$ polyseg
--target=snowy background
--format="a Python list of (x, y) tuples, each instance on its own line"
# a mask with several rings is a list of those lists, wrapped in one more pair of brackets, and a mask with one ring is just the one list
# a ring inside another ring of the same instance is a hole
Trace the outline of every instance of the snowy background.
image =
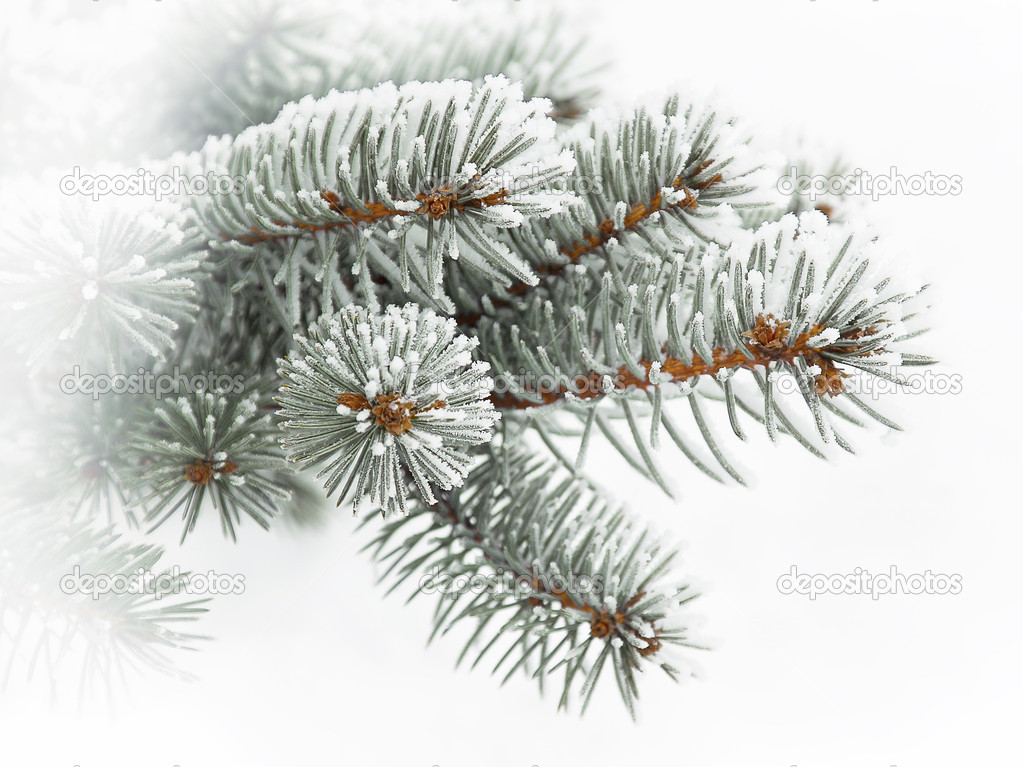
[[(422, 599), (403, 607), (404, 592), (385, 599), (373, 567), (358, 550), (369, 539), (345, 513), (330, 514), (318, 529), (244, 530), (238, 546), (222, 540), (212, 519), (181, 550), (167, 530), (167, 566), (245, 574), (246, 593), (217, 600), (201, 629), (216, 638), (181, 663), (201, 680), (189, 685), (151, 674), (115, 710), (67, 701), (55, 706), (23, 689), (0, 697), (0, 764), (16, 767), (273, 767), (287, 765), (374, 767), (579, 767), (596, 764), (676, 764), (697, 767), (935, 767), (1023, 763), (1017, 730), (1023, 709), (1023, 601), (1017, 564), (1023, 524), (1016, 490), (1021, 456), (1017, 405), (1020, 257), (1016, 189), (1023, 167), (1019, 145), (1021, 63), (1018, 4), (830, 0), (650, 1), (641, 4), (592, 2), (592, 34), (615, 63), (605, 79), (609, 101), (627, 104), (634, 94), (679, 86), (715, 90), (723, 102), (767, 136), (804, 135), (871, 173), (960, 175), (964, 190), (959, 196), (887, 196), (869, 209), (882, 234), (905, 252), (906, 268), (931, 282), (928, 351), (941, 359), (940, 373), (961, 375), (961, 394), (888, 396), (878, 406), (905, 427), (905, 433), (853, 433), (859, 454), (821, 463), (789, 442), (772, 447), (760, 433), (730, 451), (758, 480), (752, 489), (715, 486), (679, 459), (676, 481), (685, 491), (677, 505), (628, 472), (615, 452), (592, 450), (588, 469), (667, 535), (685, 543), (685, 567), (704, 593), (694, 606), (718, 649), (697, 655), (703, 677), (678, 686), (658, 676), (642, 680), (639, 723), (631, 723), (608, 679), (585, 717), (554, 711), (556, 700), (538, 698), (533, 682), (515, 677), (503, 688), (483, 670), (452, 669), (461, 644), (449, 636), (426, 649), (433, 603)], [(22, 32), (30, 2), (18, 0), (0, 22), (7, 66), (48, 67), (66, 79), (59, 118), (69, 137), (84, 131), (129, 90), (118, 80), (79, 80), (62, 56), (138, 57), (141, 79), (181, 63), (147, 59), (172, 0), (52, 4), (59, 27)], [(848, 573), (854, 570), (959, 573), (964, 587), (959, 595), (806, 596), (780, 594), (775, 583), (793, 564), (806, 573)], [(413, 6), (389, 0), (374, 0), (373, 11), (400, 24)], [(93, 155), (67, 159), (84, 165), (105, 155), (100, 138)], [(131, 108), (143, 115), (148, 104), (141, 98)]]

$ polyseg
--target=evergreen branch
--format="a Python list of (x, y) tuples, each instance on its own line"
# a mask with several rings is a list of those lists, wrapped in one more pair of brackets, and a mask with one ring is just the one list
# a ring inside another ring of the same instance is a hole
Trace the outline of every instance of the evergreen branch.
[[(734, 382), (739, 371), (750, 371), (761, 393), (763, 421), (770, 436), (786, 432), (814, 453), (820, 454), (784, 412), (776, 390), (778, 375), (792, 375), (822, 441), (848, 446), (833, 428), (831, 401), (845, 393), (844, 380), (853, 372), (891, 378), (890, 368), (901, 364), (906, 304), (917, 290), (898, 291), (882, 268), (870, 262), (878, 248), (869, 236), (835, 223), (829, 226), (821, 213), (810, 213), (762, 226), (753, 239), (722, 252), (713, 245), (667, 264), (653, 257), (625, 262), (621, 270), (579, 266), (567, 273), (547, 299), (535, 295), (521, 311), (519, 322), (482, 317), (478, 332), (480, 355), (491, 363), (499, 383), (490, 399), (506, 415), (562, 405), (581, 417), (605, 398), (620, 402), (638, 450), (640, 471), (655, 481), (658, 476), (646, 449), (658, 439), (652, 423), (648, 440), (641, 438), (634, 414), (625, 412), (625, 404), (635, 399), (659, 412), (658, 398), (689, 397), (697, 427), (716, 459), (731, 476), (740, 479), (718, 446), (693, 397), (700, 379), (711, 378), (724, 388), (731, 429), (743, 437)], [(690, 460), (694, 457), (682, 444), (675, 427), (668, 430)]]
[(297, 221), (292, 222), (274, 221), (273, 225), (283, 231), (261, 231), (254, 227), (252, 235), (239, 235), (237, 241), (247, 244), (304, 236), (309, 233), (326, 232), (380, 222), (388, 218), (404, 216), (426, 216), (439, 221), (451, 212), (464, 213), (471, 209), (477, 210), (506, 204), (510, 193), (504, 188), (478, 196), (483, 190), (482, 179), (477, 175), (461, 188), (446, 186), (437, 187), (429, 192), (421, 192), (412, 200), (394, 200), (395, 207), (368, 200), (356, 202), (356, 206), (343, 206), (337, 192), (322, 189), (320, 195), (331, 211), (339, 216), (339, 220), (313, 224)]
[[(599, 248), (604, 246), (612, 239), (617, 239), (625, 233), (634, 231), (645, 221), (655, 214), (675, 206), (681, 210), (691, 210), (697, 208), (699, 204), (691, 190), (684, 185), (681, 176), (671, 183), (671, 190), (682, 194), (682, 198), (665, 201), (659, 191), (649, 201), (636, 203), (622, 218), (620, 227), (613, 218), (602, 219), (596, 226), (597, 234), (584, 233), (582, 242), (575, 242), (570, 245), (561, 247), (558, 251), (567, 258), (569, 263), (577, 264), (582, 256), (593, 253)], [(695, 188), (708, 188), (721, 181), (721, 177), (718, 173), (713, 179), (706, 182), (704, 186)], [(547, 273), (560, 273), (566, 264), (558, 264), (547, 268)]]
[[(47, 467), (45, 497), (47, 502), (64, 511), (75, 521), (102, 517), (110, 527), (121, 518), (134, 529), (139, 521), (133, 511), (132, 503), (136, 499), (131, 480), (130, 459), (125, 449), (129, 435), (145, 414), (141, 396), (108, 393), (89, 399), (65, 396), (43, 415), (38, 423), (39, 451), (33, 462)], [(34, 472), (23, 479), (37, 485), (44, 479)]]
[(210, 140), (199, 159), (203, 171), (246, 178), (247, 184), (229, 195), (209, 195), (198, 201), (198, 215), (214, 245), (253, 259), (258, 247), (269, 241), (334, 232), (345, 235), (338, 247), (361, 251), (352, 267), (359, 272), (368, 269), (363, 235), (384, 227), (389, 241), (376, 241), (400, 268), (402, 287), (408, 292), (412, 278), (430, 296), (441, 296), (444, 256), (498, 276), (533, 282), (536, 276), (493, 232), (558, 211), (565, 200), (543, 190), (545, 185), (572, 170), (570, 154), (555, 155), (552, 121), (544, 116), (544, 101), (523, 102), (520, 87), (502, 78), (489, 78), (475, 90), (468, 82), (410, 83), (398, 89), (388, 82), (372, 90), (329, 94), (321, 100), (306, 99), (286, 107), (272, 123), (251, 128), (234, 139)]
[[(195, 35), (174, 53), (208, 81), (163, 88), (152, 118), (162, 123), (173, 113), (186, 152), (212, 132), (201, 150), (165, 160), (162, 170), (208, 179), (208, 191), (161, 206), (22, 204), (28, 224), (0, 243), (14, 331), (7, 343), (40, 382), (67, 359), (114, 373), (144, 361), (157, 374), (166, 363), (245, 374), (235, 390), (187, 394), (163, 405), (153, 396), (102, 395), (91, 403), (48, 400), (42, 386), (11, 386), (26, 398), (6, 503), (28, 511), (0, 511), (0, 536), (26, 544), (0, 550), (0, 641), (12, 650), (7, 666), (61, 665), (66, 641), (84, 648), (83, 676), (119, 669), (123, 658), (166, 668), (163, 650), (188, 646), (194, 637), (171, 629), (202, 611), (197, 602), (156, 603), (166, 594), (108, 596), (96, 603), (38, 592), (75, 562), (118, 576), (157, 562), (159, 550), (120, 543), (113, 531), (82, 524), (87, 515), (142, 512), (151, 530), (180, 511), (184, 538), (211, 507), (232, 539), (244, 513), (261, 525), (316, 496), (290, 469), (316, 467), (326, 496), (408, 516), (386, 519), (370, 547), (395, 583), (422, 578), (414, 597), (442, 584), (432, 634), (475, 623), (460, 658), (493, 656), (505, 679), (524, 670), (540, 683), (563, 673), (562, 707), (578, 695), (584, 710), (608, 665), (629, 711), (634, 713), (638, 672), (656, 665), (677, 678), (671, 647), (695, 647), (685, 609), (693, 590), (664, 580), (676, 556), (579, 474), (588, 445), (598, 432), (638, 473), (673, 493), (656, 453), (667, 440), (712, 480), (745, 482), (725, 450), (706, 401), (721, 403), (720, 425), (745, 440), (748, 418), (824, 457), (811, 433), (852, 453), (838, 426), (874, 421), (899, 428), (848, 390), (851, 375), (899, 381), (897, 367), (932, 364), (932, 358), (907, 351), (917, 286), (898, 287), (872, 236), (842, 223), (848, 212), (838, 192), (820, 202), (776, 194), (746, 132), (711, 109), (672, 98), (617, 116), (594, 111), (575, 129), (558, 133), (555, 121), (581, 118), (596, 93), (579, 67), (589, 38), (551, 12), (463, 15), (457, 25), (435, 8), (414, 7), (429, 23), (366, 25), (353, 7), (316, 20), (262, 0), (218, 18), (230, 41)], [(678, 423), (670, 403), (685, 398), (693, 421)], [(799, 170), (824, 167), (796, 152)], [(530, 430), (551, 456), (533, 455)], [(336, 31), (357, 39), (342, 47), (331, 42)], [(450, 587), (464, 576), (485, 589)], [(274, 398), (273, 365), (285, 381)]]
[(601, 493), (580, 478), (563, 479), (556, 468), (519, 450), (493, 455), (470, 474), (462, 488), (438, 494), (437, 503), (427, 506), (419, 498), (408, 516), (386, 524), (368, 547), (395, 581), (393, 588), (418, 575), (421, 589), (464, 580), (489, 584), (484, 597), (441, 585), (435, 633), (445, 633), (467, 617), (479, 620), (461, 659), (488, 629), (494, 636), (477, 654), (474, 667), (505, 637), (508, 647), (493, 669), (509, 677), (521, 668), (542, 683), (557, 670), (565, 679), (559, 707), (567, 706), (573, 693), (581, 693), (585, 710), (603, 666), (612, 664), (624, 702), (633, 715), (637, 694), (636, 673), (655, 664), (674, 677), (679, 676), (668, 646), (700, 647), (691, 637), (681, 608), (695, 597), (688, 586), (667, 585), (664, 575), (677, 553), (665, 549), (605, 500)]
[(168, 151), (197, 149), (211, 135), (237, 134), (254, 124), (271, 122), (284, 105), (310, 95), (319, 98), (330, 92), (371, 88), (385, 82), (438, 81), (455, 78), (481, 85), (486, 76), (502, 73), (521, 83), (526, 98), (549, 98), (551, 117), (568, 123), (582, 115), (594, 103), (600, 89), (596, 75), (603, 67), (588, 38), (575, 36), (571, 30), (585, 19), (552, 6), (529, 8), (507, 0), (505, 12), (495, 11), (496, 2), (486, 2), (484, 7), (461, 4), (445, 14), (439, 8), (405, 8), (400, 26), (359, 12), (356, 8), (312, 5), (297, 9), (276, 0), (258, 0), (244, 4), (226, 3), (213, 7), (195, 0), (171, 8), (167, 31), (160, 39), (159, 59), (167, 62), (159, 78), (147, 79), (140, 90), (152, 108), (146, 124), (161, 128), (147, 132), (148, 141), (162, 140)]
[(552, 103), (548, 116), (568, 123), (584, 115), (600, 93), (600, 81), (595, 77), (606, 68), (605, 58), (593, 49), (592, 39), (575, 31), (590, 18), (584, 11), (570, 11), (554, 5), (526, 6), (513, 0), (461, 5), (446, 14), (436, 7), (416, 9), (424, 16), (400, 25), (385, 22), (367, 30), (347, 52), (347, 60), (335, 80), (340, 90), (371, 86), (381, 82), (434, 81), (453, 77), (481, 83), (486, 75), (501, 73), (522, 84), (526, 98), (545, 97)]
[(666, 250), (689, 246), (693, 237), (704, 240), (714, 239), (697, 222), (712, 223), (726, 206), (741, 208), (765, 204), (754, 192), (759, 165), (748, 149), (749, 138), (739, 133), (732, 121), (722, 121), (712, 110), (683, 106), (677, 94), (656, 108), (639, 109), (618, 119), (597, 113), (586, 127), (570, 133), (566, 144), (578, 161), (569, 188), (580, 194), (580, 202), (549, 218), (503, 233), (511, 248), (527, 257), (540, 281), (520, 282), (496, 292), (489, 285), (475, 284), (467, 292), (475, 296), (458, 316), (463, 327), (474, 327), (484, 313), (492, 314), (498, 309), (510, 309), (502, 315), (512, 316), (534, 292), (548, 296), (547, 283), (590, 255), (606, 262), (614, 258), (607, 246), (623, 246), (618, 259), (632, 257), (635, 245), (640, 251)]

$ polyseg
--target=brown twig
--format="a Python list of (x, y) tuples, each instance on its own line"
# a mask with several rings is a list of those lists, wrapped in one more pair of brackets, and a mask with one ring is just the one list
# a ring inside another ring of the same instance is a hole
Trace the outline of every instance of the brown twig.
[[(539, 265), (535, 269), (540, 281), (534, 286), (520, 281), (505, 289), (509, 295), (522, 296), (542, 285), (550, 278), (563, 274), (569, 265), (578, 264), (583, 257), (594, 252), (608, 243), (611, 239), (619, 237), (625, 232), (633, 231), (658, 211), (671, 209), (692, 210), (698, 208), (698, 200), (692, 190), (703, 191), (722, 182), (724, 177), (719, 173), (701, 182), (692, 182), (687, 185), (681, 175), (670, 184), (673, 189), (684, 193), (684, 198), (671, 204), (665, 204), (660, 190), (648, 201), (635, 203), (625, 217), (621, 229), (617, 228), (613, 219), (604, 219), (596, 224), (596, 233), (584, 233), (581, 239), (559, 249), (559, 253), (568, 259), (565, 263)], [(462, 314), (456, 318), (460, 325), (470, 328), (475, 326), (483, 316), (478, 313)], [(713, 163), (714, 159), (708, 159), (699, 166), (690, 178), (698, 176)], [(507, 307), (511, 302), (495, 297), (491, 303), (496, 307)]]
[[(809, 365), (817, 365), (821, 371), (815, 378), (815, 390), (818, 395), (835, 396), (843, 391), (842, 378), (846, 376), (825, 353), (829, 351), (855, 352), (857, 348), (811, 347), (808, 341), (825, 329), (820, 324), (788, 341), (789, 323), (779, 322), (771, 315), (759, 315), (754, 328), (742, 335), (749, 340), (744, 343), (746, 350), (718, 348), (714, 350), (712, 360), (706, 361), (694, 353), (691, 363), (670, 356), (660, 363), (660, 372), (670, 376), (670, 382), (679, 383), (704, 375), (715, 375), (726, 369), (751, 369), (777, 362), (790, 364), (800, 357)], [(491, 395), (490, 400), (499, 409), (524, 409), (557, 403), (570, 393), (580, 400), (593, 399), (605, 395), (604, 376), (592, 370), (574, 379), (575, 390), (563, 385), (552, 388), (536, 387), (527, 390), (539, 400), (524, 399), (509, 392)], [(616, 391), (630, 388), (647, 390), (655, 385), (648, 378), (653, 362), (644, 358), (639, 364), (646, 374), (641, 378), (634, 374), (627, 365), (622, 365), (611, 378)], [(843, 340), (857, 339), (872, 332), (871, 328), (844, 334)]]
[(274, 225), (284, 228), (298, 228), (301, 232), (268, 232), (252, 226), (251, 234), (236, 236), (221, 235), (223, 239), (252, 244), (268, 241), (286, 239), (304, 234), (341, 229), (374, 223), (389, 218), (416, 215), (425, 215), (437, 220), (447, 215), (452, 211), (461, 212), (471, 209), (480, 209), (505, 203), (509, 194), (507, 190), (502, 189), (479, 198), (461, 199), (468, 190), (445, 186), (415, 196), (420, 207), (410, 210), (391, 208), (379, 202), (363, 202), (365, 210), (343, 205), (338, 195), (330, 190), (321, 190), (320, 197), (327, 203), (330, 210), (342, 217), (337, 220), (314, 224), (297, 221), (292, 222), (274, 221)]

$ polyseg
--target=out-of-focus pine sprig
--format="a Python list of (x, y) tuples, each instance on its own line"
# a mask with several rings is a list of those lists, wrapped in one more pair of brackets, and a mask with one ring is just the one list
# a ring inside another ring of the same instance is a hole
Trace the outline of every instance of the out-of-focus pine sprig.
[[(66, 395), (57, 412), (48, 412), (48, 424), (43, 429), (42, 435), (45, 460), (41, 461), (49, 473), (48, 492), (57, 494), (56, 507), (65, 509), (72, 519), (81, 520), (103, 519), (112, 528), (121, 518), (133, 529), (139, 523), (132, 506), (134, 495), (131, 480), (130, 457), (126, 449), (129, 433), (147, 413), (144, 396), (110, 393), (93, 397), (72, 394)], [(43, 478), (37, 475), (32, 481), (39, 482)]]
[(404, 24), (392, 24), (389, 14), (319, 1), (304, 4), (300, 9), (276, 0), (210, 5), (200, 0), (188, 0), (163, 11), (156, 44), (162, 66), (155, 72), (146, 64), (141, 84), (151, 110), (143, 124), (149, 127), (150, 155), (164, 146), (167, 152), (198, 149), (209, 136), (234, 135), (255, 124), (270, 123), (286, 104), (308, 96), (321, 97), (330, 92), (371, 88), (384, 82), (435, 81), (456, 78), (482, 84), (485, 76), (500, 73), (522, 83), (526, 98), (547, 98), (552, 102), (551, 117), (569, 123), (595, 104), (600, 90), (599, 74), (607, 62), (587, 36), (573, 33), (585, 16), (552, 6), (525, 6), (511, 0), (461, 1), (457, 7), (403, 8)]
[(597, 101), (601, 85), (598, 75), (607, 68), (607, 59), (588, 36), (576, 33), (579, 27), (592, 20), (596, 8), (564, 8), (553, 4), (526, 6), (513, 0), (470, 2), (454, 9), (410, 8), (418, 17), (404, 25), (393, 25), (390, 20), (370, 19), (364, 34), (358, 36), (357, 44), (343, 52), (335, 85), (339, 90), (364, 87), (390, 80), (398, 83), (416, 80), (425, 81), (455, 78), (481, 83), (485, 76), (499, 72), (520, 83), (527, 98), (541, 97), (552, 101), (551, 117), (568, 124), (582, 117)]
[[(66, 516), (47, 506), (24, 509), (4, 508), (0, 513), (0, 630), (0, 687), (11, 685), (18, 678), (46, 677), (55, 695), (64, 679), (78, 679), (80, 701), (97, 694), (112, 696), (115, 682), (125, 682), (128, 673), (151, 669), (186, 677), (173, 665), (173, 656), (182, 649), (193, 649), (201, 636), (183, 631), (183, 625), (199, 619), (209, 599), (187, 599), (190, 573), (157, 568), (164, 551), (152, 545), (134, 545), (123, 541), (113, 528), (95, 528), (88, 522), (69, 522)], [(78, 576), (101, 576), (101, 581), (87, 580)], [(110, 585), (108, 590), (99, 589), (99, 584)]]
[(19, 330), (18, 338), (30, 365), (59, 355), (63, 360), (96, 361), (113, 374), (144, 356), (161, 357), (172, 347), (179, 324), (197, 310), (195, 284), (205, 252), (187, 213), (171, 203), (159, 205), (126, 197), (110, 197), (97, 202), (82, 196), (62, 202), (46, 214), (26, 209), (17, 226), (0, 241), (0, 291), (4, 295), (4, 320)]

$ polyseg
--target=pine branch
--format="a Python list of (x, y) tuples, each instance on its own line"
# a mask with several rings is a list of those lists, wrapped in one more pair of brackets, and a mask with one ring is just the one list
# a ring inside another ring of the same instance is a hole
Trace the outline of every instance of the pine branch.
[(314, 2), (298, 8), (276, 0), (256, 0), (211, 4), (195, 0), (187, 0), (166, 9), (152, 54), (163, 66), (136, 79), (137, 92), (128, 95), (146, 99), (148, 113), (135, 118), (137, 141), (146, 141), (149, 157), (164, 152), (197, 150), (211, 135), (235, 134), (252, 125), (271, 121), (284, 105), (312, 93), (323, 95), (338, 84), (336, 80), (340, 54), (332, 37), (343, 14)]
[[(413, 280), (429, 295), (441, 296), (444, 257), (500, 280), (514, 279), (536, 282), (529, 268), (492, 233), (559, 210), (564, 199), (544, 192), (544, 186), (571, 171), (571, 156), (554, 154), (552, 121), (544, 116), (545, 101), (523, 102), (520, 88), (501, 78), (490, 78), (478, 89), (465, 82), (413, 83), (397, 88), (388, 83), (369, 91), (334, 93), (320, 100), (305, 99), (286, 108), (273, 123), (249, 129), (235, 139), (211, 140), (202, 153), (202, 171), (247, 179), (238, 193), (202, 197), (196, 210), (209, 237), (228, 251), (254, 260), (265, 242), (344, 233), (331, 250), (354, 250), (353, 271), (368, 289), (369, 247), (385, 248), (391, 261), (399, 266), (404, 291)], [(388, 239), (367, 240), (366, 235), (383, 228)]]
[[(683, 384), (699, 376), (717, 376), (743, 369), (752, 370), (759, 366), (767, 368), (776, 363), (792, 367), (800, 359), (808, 366), (822, 368), (814, 377), (814, 391), (819, 395), (835, 396), (843, 390), (842, 373), (831, 359), (833, 355), (855, 351), (846, 345), (829, 344), (817, 347), (811, 345), (811, 340), (821, 338), (826, 326), (818, 325), (789, 341), (789, 322), (780, 322), (772, 315), (757, 314), (754, 329), (743, 332), (737, 350), (720, 347), (713, 349), (711, 360), (705, 361), (694, 351), (690, 361), (668, 355), (661, 361), (638, 359), (640, 374), (633, 373), (634, 366), (623, 364), (611, 377), (592, 370), (579, 377), (575, 387), (537, 388), (528, 391), (540, 401), (522, 399), (510, 393), (491, 396), (491, 400), (498, 409), (523, 409), (556, 403), (571, 395), (580, 400), (587, 400), (628, 389), (651, 391), (657, 386), (667, 383)], [(875, 332), (873, 327), (863, 330), (853, 330), (839, 337), (839, 342), (854, 340)]]
[[(474, 667), (504, 639), (505, 650), (492, 670), (504, 672), (506, 680), (522, 669), (541, 685), (557, 672), (564, 681), (559, 707), (565, 707), (577, 692), (582, 698), (584, 711), (603, 669), (610, 664), (625, 704), (634, 716), (638, 673), (657, 665), (675, 679), (681, 675), (669, 647), (700, 648), (691, 637), (684, 608), (695, 596), (687, 585), (671, 585), (664, 579), (677, 553), (663, 548), (583, 479), (562, 477), (554, 467), (517, 449), (493, 455), (472, 472), (461, 489), (440, 493), (434, 506), (417, 498), (409, 516), (387, 523), (368, 547), (386, 568), (394, 589), (411, 578), (420, 576), (420, 586), (412, 596), (437, 587), (442, 595), (437, 607), (435, 633), (446, 633), (465, 619), (476, 619), (476, 626), (459, 660), (477, 648)], [(486, 588), (459, 589), (456, 583), (486, 584)]]
[(479, 280), (466, 285), (459, 295), (466, 299), (459, 307), (459, 320), (465, 329), (475, 327), (483, 314), (510, 318), (523, 309), (533, 293), (548, 295), (548, 283), (588, 257), (599, 263), (614, 258), (608, 246), (620, 247), (617, 257), (618, 264), (642, 254), (688, 250), (696, 240), (711, 241), (714, 223), (726, 208), (754, 208), (767, 202), (756, 189), (760, 162), (748, 149), (749, 139), (730, 121), (721, 120), (713, 110), (684, 105), (677, 95), (654, 107), (644, 108), (618, 118), (599, 113), (568, 136), (565, 144), (578, 161), (567, 188), (580, 194), (579, 202), (552, 216), (501, 234), (513, 251), (524, 255), (540, 279), (534, 283), (520, 282), (499, 291)]
[[(132, 529), (140, 523), (133, 510), (133, 502), (137, 500), (131, 481), (130, 457), (125, 448), (131, 432), (146, 414), (142, 396), (109, 393), (91, 398), (66, 396), (51, 405), (44, 414), (33, 414), (37, 449), (28, 476), (19, 471), (20, 480), (41, 489), (46, 502), (65, 512), (72, 521), (103, 519), (110, 528), (122, 520)], [(38, 470), (40, 466), (46, 467), (44, 474)]]
[(476, 4), (466, 3), (445, 10), (435, 6), (410, 9), (415, 16), (404, 25), (394, 25), (388, 20), (371, 24), (346, 53), (348, 57), (335, 81), (339, 89), (353, 89), (387, 82), (432, 81), (455, 78), (481, 83), (487, 75), (502, 73), (521, 84), (526, 98), (548, 98), (552, 103), (551, 118), (568, 123), (584, 115), (600, 93), (599, 75), (606, 69), (606, 58), (595, 50), (591, 38), (576, 31), (593, 19), (589, 10), (568, 10), (553, 5), (529, 6), (510, 0)]
[(501, 73), (521, 83), (526, 98), (550, 98), (552, 118), (568, 122), (582, 115), (595, 101), (600, 89), (596, 76), (604, 67), (588, 39), (571, 31), (586, 19), (551, 6), (530, 8), (508, 0), (503, 13), (495, 9), (496, 1), (478, 7), (464, 2), (451, 9), (408, 8), (403, 12), (404, 24), (396, 25), (358, 8), (312, 3), (298, 9), (275, 0), (219, 4), (214, 7), (196, 0), (170, 8), (167, 28), (159, 40), (160, 78), (147, 79), (139, 89), (151, 109), (145, 133), (151, 155), (154, 141), (162, 141), (169, 151), (198, 149), (209, 136), (234, 135), (255, 124), (270, 123), (286, 104), (310, 96), (321, 98), (332, 90), (354, 91), (387, 82), (436, 81), (455, 78), (482, 85), (486, 76)]
[[(619, 116), (586, 111), (596, 92), (583, 69), (587, 37), (552, 11), (464, 14), (458, 26), (436, 9), (416, 8), (429, 22), (375, 30), (353, 7), (320, 20), (262, 1), (211, 26), (233, 30), (230, 41), (196, 34), (180, 53), (217, 82), (163, 89), (153, 118), (181, 115), (173, 130), (187, 152), (212, 131), (203, 149), (159, 162), (160, 171), (213, 178), (208, 193), (155, 206), (21, 203), (27, 223), (0, 243), (10, 265), (0, 278), (15, 309), (8, 344), (35, 376), (18, 390), (17, 471), (6, 498), (33, 513), (0, 512), (0, 534), (27, 542), (0, 552), (0, 638), (13, 647), (8, 663), (60, 665), (64, 641), (83, 642), (87, 674), (103, 676), (125, 657), (168, 668), (161, 651), (190, 644), (170, 623), (194, 619), (199, 603), (154, 603), (164, 595), (85, 602), (37, 595), (36, 584), (55, 581), (73, 558), (114, 575), (157, 562), (159, 550), (122, 544), (111, 529), (93, 530), (82, 522), (98, 514), (156, 527), (180, 511), (184, 538), (211, 509), (232, 539), (244, 513), (264, 528), (286, 511), (300, 524), (312, 492), (289, 469), (316, 468), (326, 496), (408, 516), (386, 520), (370, 546), (397, 585), (421, 577), (418, 595), (442, 584), (433, 634), (476, 623), (461, 658), (499, 653), (494, 671), (563, 681), (560, 706), (580, 696), (584, 710), (608, 665), (629, 711), (634, 713), (638, 672), (656, 665), (677, 678), (671, 647), (695, 647), (686, 610), (692, 588), (664, 580), (675, 556), (580, 475), (588, 444), (603, 437), (633, 469), (672, 493), (657, 453), (669, 439), (694, 466), (717, 481), (744, 481), (719, 440), (712, 407), (742, 440), (751, 420), (823, 457), (819, 442), (852, 449), (838, 428), (869, 420), (899, 428), (852, 392), (852, 375), (899, 381), (897, 367), (931, 363), (910, 349), (917, 285), (899, 286), (872, 235), (844, 223), (847, 206), (778, 195), (746, 132), (708, 108), (672, 97)], [(241, 376), (239, 389), (176, 397), (104, 395), (88, 406), (34, 386), (70, 359), (101, 372), (144, 365), (159, 375), (171, 364)], [(693, 420), (682, 425), (671, 403), (684, 399)], [(556, 126), (587, 114), (585, 122), (559, 134)], [(488, 588), (449, 588), (463, 576)], [(816, 161), (788, 151), (808, 173)], [(535, 456), (533, 434), (552, 456)], [(285, 383), (275, 395), (274, 364)], [(352, 44), (338, 47), (332, 28)]]
[[(930, 358), (902, 355), (909, 315), (903, 308), (918, 289), (898, 290), (882, 267), (871, 263), (877, 249), (869, 235), (835, 224), (829, 226), (821, 213), (811, 213), (763, 226), (753, 239), (722, 252), (712, 245), (666, 264), (655, 258), (632, 259), (622, 271), (577, 267), (564, 276), (548, 299), (536, 295), (522, 310), (517, 323), (484, 316), (479, 324), (480, 355), (493, 365), (498, 385), (490, 399), (505, 415), (562, 406), (584, 417), (605, 398), (615, 401), (625, 417), (638, 452), (632, 462), (663, 487), (648, 447), (656, 447), (660, 422), (691, 461), (691, 452), (660, 402), (688, 396), (700, 434), (722, 467), (735, 478), (742, 480), (721, 452), (694, 397), (699, 380), (709, 378), (722, 387), (732, 430), (743, 439), (739, 409), (759, 410), (770, 437), (787, 432), (814, 452), (818, 452), (783, 411), (775, 391), (779, 375), (793, 376), (821, 440), (847, 446), (834, 427), (832, 415), (847, 416), (832, 400), (841, 400), (850, 371), (892, 379), (890, 369), (910, 361), (926, 365)], [(737, 373), (751, 371), (763, 404), (749, 406), (737, 396)], [(637, 414), (652, 413), (649, 429), (640, 429)], [(608, 425), (598, 418), (596, 422), (609, 437)]]

